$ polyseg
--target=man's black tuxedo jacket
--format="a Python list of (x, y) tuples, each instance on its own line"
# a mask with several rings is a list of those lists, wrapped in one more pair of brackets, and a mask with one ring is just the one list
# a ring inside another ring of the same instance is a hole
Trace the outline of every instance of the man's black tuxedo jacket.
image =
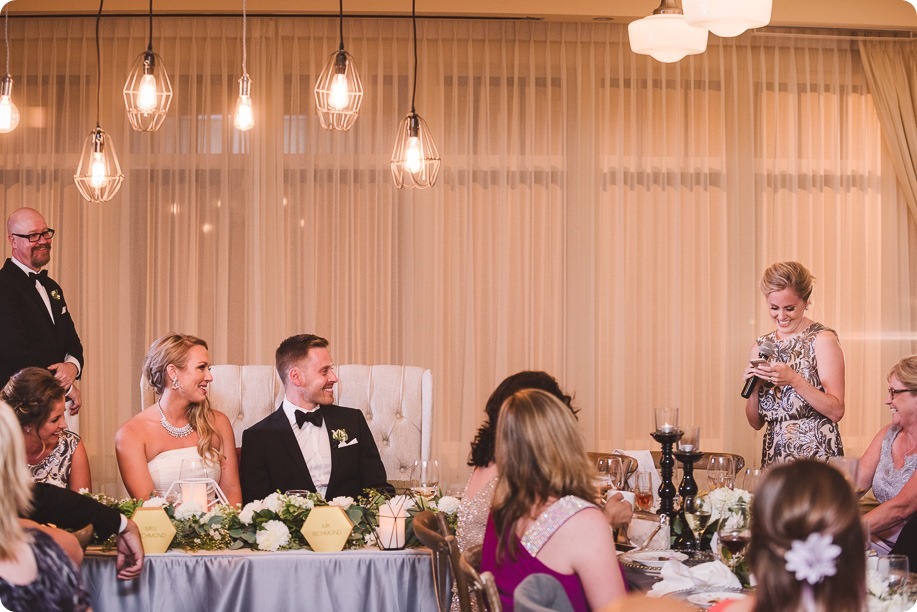
[(36, 483), (33, 488), (32, 510), (25, 517), (40, 523), (50, 523), (62, 528), (74, 530), (80, 529), (91, 523), (96, 533), (103, 541), (119, 531), (121, 514), (116, 510), (110, 508), (88, 497), (69, 490), (44, 483)]
[[(275, 412), (243, 432), (241, 464), (240, 468), (243, 503), (263, 499), (275, 491), (300, 490), (316, 490), (306, 463), (285, 412), (279, 407)], [(330, 439), (332, 468), (325, 497), (329, 500), (339, 496), (359, 497), (367, 487), (394, 493), (394, 488), (386, 481), (386, 473), (376, 445), (363, 414), (360, 410), (330, 405), (319, 407)], [(356, 439), (357, 443), (339, 449), (339, 443), (332, 438), (333, 432), (339, 429), (345, 430), (349, 442)]]
[(27, 276), (11, 259), (7, 259), (0, 271), (0, 359), (0, 388), (4, 385), (14, 373), (25, 367), (32, 366), (45, 368), (54, 363), (62, 362), (67, 354), (75, 357), (83, 366), (83, 349), (60, 286), (48, 277), (43, 280), (54, 315), (53, 322), (44, 303), (35, 287), (35, 281)]

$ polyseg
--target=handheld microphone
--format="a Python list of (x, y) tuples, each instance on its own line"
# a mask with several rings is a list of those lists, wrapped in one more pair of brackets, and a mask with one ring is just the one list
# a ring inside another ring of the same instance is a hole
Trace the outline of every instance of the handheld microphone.
[[(769, 360), (776, 353), (776, 346), (771, 342), (764, 342), (759, 347), (759, 359)], [(754, 388), (760, 380), (757, 376), (750, 377), (752, 378), (747, 379), (741, 393), (741, 397), (746, 399), (750, 397)]]

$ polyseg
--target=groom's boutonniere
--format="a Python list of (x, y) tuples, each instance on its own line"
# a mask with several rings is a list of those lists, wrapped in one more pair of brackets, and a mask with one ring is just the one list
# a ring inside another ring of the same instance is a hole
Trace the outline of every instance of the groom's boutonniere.
[(55, 289), (50, 292), (50, 297), (58, 301), (61, 299), (60, 293)]
[(337, 446), (347, 442), (348, 438), (349, 440), (348, 435), (345, 429), (337, 429), (332, 432), (332, 439), (337, 442)]

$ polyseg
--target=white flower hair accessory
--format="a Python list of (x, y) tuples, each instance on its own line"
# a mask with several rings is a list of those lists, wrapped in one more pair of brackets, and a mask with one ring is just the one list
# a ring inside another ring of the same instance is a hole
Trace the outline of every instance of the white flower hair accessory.
[(791, 543), (791, 548), (784, 553), (785, 565), (787, 571), (795, 574), (797, 581), (806, 581), (810, 586), (821, 582), (825, 576), (834, 576), (837, 570), (835, 561), (841, 552), (841, 548), (833, 542), (832, 536), (828, 534), (811, 533), (805, 541), (795, 540)]

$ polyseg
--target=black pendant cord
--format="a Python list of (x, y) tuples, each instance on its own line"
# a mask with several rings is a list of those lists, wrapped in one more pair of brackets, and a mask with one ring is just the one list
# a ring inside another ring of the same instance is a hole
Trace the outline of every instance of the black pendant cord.
[(340, 0), (339, 5), (339, 24), (340, 44), (339, 48), (340, 52), (344, 52), (344, 42), (343, 19), (343, 0)]
[(100, 0), (99, 9), (97, 15), (95, 31), (96, 39), (97, 65), (97, 129), (100, 129), (101, 94), (101, 63), (100, 40), (100, 21), (103, 9), (104, 0)]
[(415, 116), (415, 104), (417, 80), (417, 34), (416, 11), (416, 0), (412, 0), (412, 14), (413, 36), (413, 56), (414, 60), (413, 69), (413, 86), (412, 91), (411, 114)]
[(149, 33), (148, 52), (152, 53), (153, 23), (153, 0), (150, 0), (149, 5)]

